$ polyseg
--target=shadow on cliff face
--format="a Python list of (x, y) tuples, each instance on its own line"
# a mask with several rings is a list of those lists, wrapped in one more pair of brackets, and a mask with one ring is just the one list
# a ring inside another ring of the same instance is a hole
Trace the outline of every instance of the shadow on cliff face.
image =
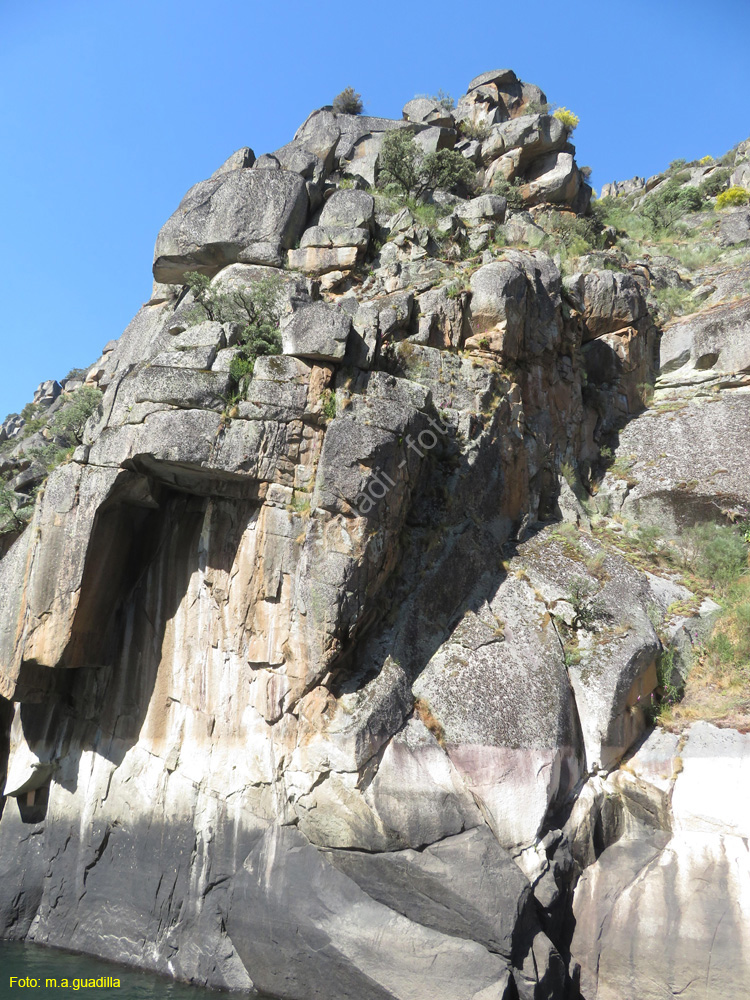
[[(541, 440), (513, 441), (507, 414), (502, 403), (488, 422), (477, 414), (474, 437), (468, 441), (452, 436), (427, 457), (430, 468), (413, 500), (400, 541), (402, 555), (396, 575), (372, 612), (373, 624), (341, 655), (331, 687), (336, 695), (359, 689), (378, 673), (387, 655), (394, 657), (413, 682), (467, 612), (475, 612), (492, 599), (506, 578), (504, 562), (515, 554), (515, 540), (527, 537), (559, 519), (557, 463), (571, 446), (578, 457), (606, 443), (616, 448), (619, 430), (643, 410), (632, 376), (613, 346), (603, 338), (586, 343), (582, 358), (586, 374), (580, 398), (583, 412), (573, 440), (565, 434), (565, 420), (575, 408), (575, 388), (568, 389), (568, 413), (551, 414), (542, 408), (550, 404), (538, 392), (540, 366), (519, 372), (530, 423), (539, 419)], [(580, 459), (581, 471), (593, 469), (595, 461)]]
[[(105, 504), (97, 514), (84, 571), (81, 596), (62, 668), (44, 671), (56, 694), (41, 704), (21, 704), (21, 720), (25, 739), (34, 751), (51, 760), (93, 749), (117, 765), (138, 739), (152, 697), (163, 649), (166, 627), (183, 601), (193, 573), (207, 565), (227, 571), (232, 564), (243, 532), (257, 505), (250, 501), (218, 500), (168, 489), (152, 482), (147, 494), (153, 501), (147, 506), (120, 501)], [(200, 542), (208, 517), (216, 543), (205, 549)], [(67, 767), (67, 773), (77, 773), (77, 768)]]

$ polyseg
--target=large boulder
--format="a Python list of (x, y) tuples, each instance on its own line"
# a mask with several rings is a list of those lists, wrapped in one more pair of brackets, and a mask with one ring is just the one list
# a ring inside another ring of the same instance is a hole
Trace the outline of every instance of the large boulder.
[(585, 869), (576, 889), (574, 907), (575, 931), (571, 947), (574, 963), (579, 966), (582, 995), (595, 1000), (636, 996), (644, 1000), (655, 1000), (664, 996), (736, 998), (744, 994), (750, 967), (750, 926), (744, 901), (750, 872), (746, 843), (750, 828), (747, 797), (736, 793), (746, 785), (750, 771), (750, 737), (731, 730), (723, 730), (699, 721), (682, 736), (655, 732), (630, 762), (626, 772), (617, 772), (605, 785), (606, 796), (624, 811), (622, 838), (604, 849), (595, 864)]
[(367, 192), (355, 190), (338, 190), (327, 200), (320, 214), (319, 225), (328, 228), (354, 229), (359, 228), (369, 229), (373, 223), (374, 213), (374, 197)]
[(165, 283), (184, 283), (184, 273), (193, 270), (212, 275), (228, 264), (236, 262), (281, 265), (283, 250), (290, 248), (302, 232), (308, 208), (308, 198), (304, 179), (297, 174), (284, 170), (243, 169), (230, 171), (196, 185), (189, 191), (157, 237), (153, 269), (155, 280)]
[[(627, 486), (622, 513), (640, 523), (659, 525), (667, 534), (676, 535), (697, 521), (717, 519), (720, 508), (746, 507), (750, 502), (750, 444), (747, 433), (750, 416), (750, 396), (734, 389), (713, 395), (703, 395), (647, 411), (631, 421), (620, 433), (618, 452), (628, 460)], [(717, 509), (717, 495), (721, 498)]]
[[(535, 158), (545, 153), (561, 149), (567, 143), (567, 131), (562, 122), (552, 116), (544, 114), (525, 115), (493, 126), (487, 139), (483, 140), (481, 150), (481, 158), (485, 166), (504, 154), (511, 155), (512, 171), (508, 168), (502, 170), (503, 176), (510, 180)], [(486, 180), (490, 180), (494, 173), (491, 169), (488, 173)]]
[(449, 110), (433, 98), (419, 97), (413, 99), (405, 104), (402, 113), (405, 120), (439, 127), (452, 128), (455, 122)]
[(647, 316), (648, 308), (639, 282), (630, 273), (601, 269), (582, 274), (577, 272), (563, 281), (567, 299), (581, 314), (584, 325), (584, 341), (634, 325)]
[(468, 612), (446, 642), (442, 644), (412, 686), (423, 718), (428, 719), (446, 748), (452, 762), (476, 798), (501, 846), (514, 852), (535, 844), (551, 806), (565, 798), (580, 776), (582, 748), (573, 693), (567, 676), (561, 645), (546, 608), (534, 600), (533, 588), (513, 573), (501, 584), (492, 600), (476, 613)]
[(284, 354), (321, 361), (335, 362), (342, 360), (346, 351), (346, 345), (351, 326), (350, 317), (343, 311), (322, 301), (299, 306), (287, 319), (282, 326), (282, 341)]
[(659, 383), (661, 387), (709, 384), (730, 384), (750, 375), (750, 298), (715, 306), (674, 321), (665, 328), (660, 347), (660, 372)]
[(226, 929), (256, 988), (290, 1000), (305, 1000), (334, 992), (337, 997), (370, 1000), (509, 1000), (511, 975), (507, 961), (476, 942), (435, 930), (419, 920), (416, 897), (410, 919), (369, 895), (355, 880), (336, 868), (293, 827), (273, 827), (262, 837), (234, 878)]
[(547, 153), (535, 160), (525, 172), (526, 183), (521, 186), (520, 193), (527, 205), (544, 202), (573, 204), (582, 183), (572, 152), (561, 151)]

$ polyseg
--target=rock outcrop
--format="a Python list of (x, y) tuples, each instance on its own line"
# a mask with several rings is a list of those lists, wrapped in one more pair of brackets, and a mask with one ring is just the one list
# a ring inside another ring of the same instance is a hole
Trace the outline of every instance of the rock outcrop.
[[(652, 455), (674, 433), (671, 477), (716, 463), (696, 396), (671, 432), (657, 411), (644, 412), (643, 385), (656, 379), (660, 330), (652, 293), (670, 269), (617, 267), (617, 254), (566, 273), (544, 249), (504, 246), (504, 232), (545, 233), (545, 219), (586, 211), (590, 196), (563, 123), (545, 113), (543, 92), (502, 69), (478, 76), (453, 111), (431, 99), (410, 100), (400, 121), (314, 111), (288, 145), (257, 158), (246, 146), (190, 191), (156, 239), (153, 297), (73, 388), (44, 382), (34, 404), (50, 409), (87, 385), (103, 392), (73, 453), (42, 482), (28, 526), (15, 525), (0, 562), (0, 709), (7, 766), (0, 829), (0, 929), (5, 936), (97, 954), (195, 982), (301, 1000), (318, 996), (487, 1000), (644, 997), (708, 982), (716, 995), (734, 996), (750, 952), (743, 920), (746, 818), (701, 802), (710, 754), (745, 764), (745, 740), (697, 724), (685, 738), (648, 735), (664, 631), (656, 633), (679, 586), (646, 573), (589, 531), (595, 503), (581, 491), (614, 434), (654, 473), (624, 489), (607, 476), (601, 490), (624, 510), (663, 495), (664, 467)], [(714, 306), (664, 331), (660, 384), (735, 392), (710, 405), (741, 449), (746, 361), (743, 303)], [(429, 198), (444, 210), (433, 227), (368, 189), (378, 178), (383, 136), (395, 129), (412, 130), (424, 150), (455, 149), (477, 168), (474, 197), (436, 190)], [(490, 189), (494, 178), (512, 182), (533, 218)], [(21, 462), (22, 420), (3, 424), (12, 462)], [(747, 498), (746, 464), (723, 473), (734, 498)], [(704, 858), (717, 881), (708, 895), (692, 897)], [(275, 328), (252, 297), (273, 288)], [(206, 302), (246, 306), (247, 319), (206, 310)], [(682, 936), (660, 951), (657, 932), (674, 921)], [(196, 271), (209, 280), (200, 295), (185, 276)], [(720, 973), (730, 952), (741, 955), (729, 977)], [(715, 952), (701, 936), (716, 923)], [(678, 453), (687, 427), (692, 452)], [(737, 320), (735, 337), (716, 334)]]

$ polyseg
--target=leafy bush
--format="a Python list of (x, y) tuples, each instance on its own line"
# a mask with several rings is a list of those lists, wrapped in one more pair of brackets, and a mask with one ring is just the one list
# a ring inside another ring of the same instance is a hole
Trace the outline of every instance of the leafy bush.
[(704, 198), (715, 197), (725, 188), (729, 180), (730, 174), (730, 170), (725, 167), (719, 167), (710, 174), (700, 185), (698, 189), (700, 193)]
[(520, 210), (524, 208), (524, 201), (519, 189), (519, 183), (511, 183), (502, 176), (496, 175), (492, 186), (495, 193), (505, 198), (507, 203), (507, 207), (512, 210)]
[(687, 161), (683, 158), (679, 158), (669, 163), (669, 169), (672, 173), (682, 169), (687, 166)]
[(283, 282), (279, 275), (271, 275), (260, 279), (249, 287), (228, 292), (217, 290), (206, 276), (194, 271), (185, 274), (187, 284), (193, 292), (196, 303), (196, 311), (191, 317), (196, 323), (206, 318), (216, 321), (240, 323), (243, 328), (240, 337), (240, 349), (230, 363), (230, 374), (240, 393), (244, 396), (257, 356), (281, 354), (281, 338), (279, 328)]
[(580, 118), (570, 110), (562, 106), (553, 112), (553, 116), (562, 122), (569, 131), (574, 131), (580, 122)]
[(330, 389), (325, 389), (322, 394), (321, 399), (321, 408), (323, 413), (327, 419), (334, 419), (336, 415), (336, 394)]
[(99, 405), (103, 395), (100, 390), (92, 386), (84, 385), (72, 394), (71, 400), (58, 411), (53, 418), (50, 427), (55, 436), (63, 441), (68, 448), (75, 444), (81, 444), (83, 431), (86, 423)]
[(692, 304), (692, 298), (690, 290), (682, 287), (663, 287), (665, 288), (655, 290), (653, 294), (659, 305), (662, 318), (666, 320), (674, 316), (680, 316), (688, 313)]
[(71, 380), (77, 381), (85, 379), (88, 369), (84, 368), (71, 368), (62, 381)]
[(710, 165), (714, 163), (714, 157), (710, 155), (707, 155), (698, 160), (698, 164), (701, 166), (706, 166)]
[(529, 101), (523, 108), (523, 114), (527, 115), (536, 114), (548, 114), (553, 110), (554, 105), (547, 103), (542, 103), (533, 101)]
[(4, 483), (0, 483), (0, 535), (13, 531), (19, 531), (26, 525), (32, 514), (33, 510), (32, 506), (20, 507), (17, 495)]
[(378, 183), (380, 187), (393, 187), (406, 197), (412, 195), (418, 198), (431, 189), (453, 190), (457, 188), (471, 189), (475, 182), (475, 170), (471, 163), (458, 152), (446, 149), (424, 155), (418, 147), (411, 132), (403, 129), (390, 131), (384, 135), (380, 157), (381, 168)]
[(571, 623), (573, 629), (593, 630), (598, 622), (606, 617), (606, 611), (601, 601), (595, 598), (597, 591), (597, 585), (585, 577), (575, 575), (570, 581), (566, 599), (572, 606), (574, 613), (574, 617)]
[(750, 199), (750, 193), (742, 187), (736, 186), (732, 186), (718, 195), (716, 203), (717, 210), (747, 204)]
[(439, 89), (437, 95), (434, 95), (430, 98), (447, 110), (452, 111), (455, 107), (455, 101), (452, 96), (441, 89)]
[(695, 569), (700, 575), (720, 586), (725, 586), (738, 579), (747, 567), (747, 544), (737, 528), (727, 525), (707, 523), (694, 526), (686, 533), (688, 542), (692, 549), (692, 562)]
[(345, 114), (360, 115), (363, 111), (363, 104), (360, 94), (354, 91), (353, 87), (347, 87), (334, 98), (332, 106), (334, 113)]
[(485, 123), (474, 123), (468, 119), (464, 119), (458, 123), (458, 131), (462, 138), (481, 142), (490, 135), (490, 127)]
[(594, 219), (587, 217), (555, 212), (550, 214), (546, 225), (551, 231), (551, 236), (553, 243), (552, 249), (563, 249), (571, 255), (580, 255), (586, 253), (595, 248), (601, 248), (602, 240), (601, 234)]
[(645, 200), (640, 209), (642, 216), (648, 220), (657, 232), (669, 229), (683, 216), (689, 212), (696, 211), (701, 208), (703, 200), (698, 189), (692, 187), (682, 188), (673, 178)]

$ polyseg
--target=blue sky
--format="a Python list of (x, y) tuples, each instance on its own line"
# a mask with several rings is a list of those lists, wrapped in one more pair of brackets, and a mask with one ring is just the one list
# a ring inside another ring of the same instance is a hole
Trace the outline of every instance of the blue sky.
[(486, 70), (507, 66), (545, 90), (550, 101), (572, 108), (582, 119), (575, 136), (579, 163), (592, 165), (594, 187), (610, 180), (655, 173), (673, 159), (718, 155), (750, 135), (747, 96), (750, 92), (750, 7), (745, 0), (713, 3), (632, 0), (599, 4), (538, 0), (533, 4), (496, 2), (462, 8), (457, 3), (382, 0), (376, 5), (333, 2), (316, 5), (289, 0), (279, 5), (249, 0), (43, 0), (0, 0), (0, 206), (4, 238), (0, 242), (1, 336), (4, 362), (0, 374), (0, 418), (22, 407), (42, 379), (63, 377), (71, 367), (91, 364), (107, 341), (119, 335), (150, 291), (152, 250), (157, 232), (191, 184), (206, 177), (235, 149), (248, 144), (259, 154), (284, 144), (311, 110), (327, 103), (348, 84), (362, 93), (368, 113), (399, 117), (403, 104), (416, 94), (443, 90), (458, 98), (472, 77)]

